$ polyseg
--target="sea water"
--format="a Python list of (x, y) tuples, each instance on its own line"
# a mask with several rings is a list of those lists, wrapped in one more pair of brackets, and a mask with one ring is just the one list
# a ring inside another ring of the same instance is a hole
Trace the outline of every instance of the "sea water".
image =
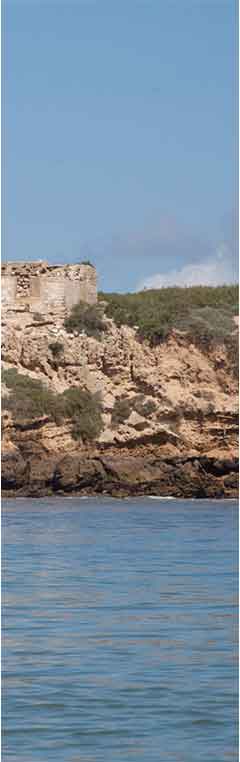
[(237, 503), (233, 501), (187, 501), (139, 499), (47, 499), (5, 500), (2, 511), (3, 539), (3, 762), (26, 762), (232, 762), (237, 759), (236, 732), (237, 698)]

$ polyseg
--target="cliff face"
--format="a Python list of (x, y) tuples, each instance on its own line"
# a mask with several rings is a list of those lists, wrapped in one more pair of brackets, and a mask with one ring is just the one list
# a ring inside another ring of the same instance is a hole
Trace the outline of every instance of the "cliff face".
[[(134, 330), (127, 327), (117, 328), (111, 320), (105, 319), (105, 331), (101, 341), (85, 336), (66, 333), (61, 323), (57, 324), (43, 318), (36, 326), (30, 314), (22, 326), (17, 319), (4, 327), (2, 339), (2, 357), (4, 367), (16, 369), (46, 383), (53, 391), (62, 392), (72, 386), (80, 386), (93, 392), (100, 391), (102, 400), (104, 428), (96, 443), (92, 446), (73, 441), (70, 422), (57, 426), (47, 416), (32, 420), (14, 420), (7, 410), (3, 412), (2, 465), (3, 493), (25, 495), (72, 492), (88, 494), (154, 494), (184, 496), (232, 496), (237, 494), (237, 384), (225, 346), (207, 352), (190, 343), (182, 333), (175, 331), (164, 343), (152, 348), (145, 342), (140, 343)], [(123, 416), (121, 421), (112, 423), (112, 413), (117, 399), (128, 401), (128, 417)], [(49, 347), (55, 341), (62, 346), (56, 359)]]

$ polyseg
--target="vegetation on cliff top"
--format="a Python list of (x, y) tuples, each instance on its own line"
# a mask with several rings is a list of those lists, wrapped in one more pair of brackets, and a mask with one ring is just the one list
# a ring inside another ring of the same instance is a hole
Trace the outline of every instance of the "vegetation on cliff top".
[(89, 260), (88, 259), (84, 260), (81, 260), (79, 264), (82, 265), (89, 266), (95, 269), (95, 265)]
[(192, 340), (199, 342), (218, 343), (222, 341), (227, 342), (234, 329), (232, 317), (238, 312), (238, 288), (235, 284), (215, 287), (197, 286), (185, 288), (175, 287), (141, 291), (136, 293), (121, 294), (117, 293), (99, 293), (99, 300), (107, 303), (106, 310), (106, 315), (112, 318), (118, 326), (125, 324), (136, 327), (140, 338), (147, 339), (154, 345), (168, 336), (172, 329), (179, 329), (187, 332)]
[(61, 394), (56, 394), (43, 385), (41, 381), (33, 379), (27, 375), (20, 374), (13, 368), (2, 371), (2, 380), (10, 392), (9, 396), (3, 397), (2, 404), (2, 408), (13, 412), (15, 418), (19, 420), (30, 419), (35, 419), (44, 415), (48, 416), (58, 425), (62, 423), (65, 419), (70, 419), (72, 423), (72, 435), (74, 439), (81, 439), (85, 441), (96, 439), (103, 427), (101, 412), (101, 401), (98, 394), (92, 394), (88, 391), (77, 387), (71, 387)]
[(66, 329), (70, 333), (74, 331), (78, 333), (85, 332), (86, 336), (91, 336), (95, 338), (100, 338), (104, 329), (103, 314), (102, 309), (100, 305), (90, 305), (81, 301), (73, 307), (71, 311), (70, 316), (66, 318), (64, 325)]

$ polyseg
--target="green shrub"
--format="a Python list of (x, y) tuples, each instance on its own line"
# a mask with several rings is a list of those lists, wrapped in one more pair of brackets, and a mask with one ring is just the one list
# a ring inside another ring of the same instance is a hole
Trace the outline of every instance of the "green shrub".
[(52, 355), (51, 366), (56, 370), (58, 369), (61, 357), (62, 357), (64, 351), (64, 347), (63, 343), (55, 341), (50, 344), (49, 345), (49, 349)]
[(83, 438), (83, 441), (96, 439), (101, 432), (103, 428), (102, 418), (101, 414), (102, 410), (101, 400), (98, 393), (92, 394), (88, 390), (83, 390), (77, 387), (72, 387), (61, 394), (65, 415), (66, 417), (71, 418), (73, 425), (72, 433), (75, 439)]
[(5, 407), (12, 410), (18, 419), (29, 418), (34, 418), (46, 415), (49, 415), (54, 418), (59, 414), (59, 406), (57, 396), (43, 385), (40, 381), (33, 379), (27, 375), (19, 374), (14, 368), (3, 371), (2, 378), (7, 387), (11, 390), (12, 394), (5, 398)]
[(116, 399), (114, 405), (112, 412), (112, 417), (111, 421), (113, 426), (116, 426), (124, 422), (130, 415), (132, 408), (129, 400), (125, 398), (126, 399), (122, 398), (120, 399)]
[[(107, 303), (106, 312), (107, 316), (112, 318), (118, 326), (125, 324), (138, 327), (138, 335), (140, 339), (148, 339), (152, 345), (163, 340), (173, 328), (178, 329), (181, 325), (183, 330), (192, 330), (193, 336), (199, 339), (201, 333), (200, 320), (205, 321), (202, 325), (204, 337), (206, 332), (214, 338), (214, 331), (207, 330), (212, 317), (215, 325), (215, 340), (221, 341), (225, 322), (227, 326), (227, 332), (235, 330), (231, 318), (237, 312), (238, 296), (238, 287), (234, 285), (225, 285), (216, 287), (200, 286), (185, 288), (175, 287), (152, 290), (145, 290), (141, 292), (125, 294), (111, 293), (99, 293), (99, 300)], [(213, 310), (212, 315), (208, 314), (206, 310)], [(195, 310), (197, 310), (196, 321), (194, 316)], [(199, 324), (199, 330), (194, 324)], [(205, 309), (205, 313), (200, 312)]]
[(102, 409), (100, 398), (98, 394), (93, 394), (77, 387), (73, 387), (60, 394), (55, 394), (44, 386), (40, 381), (33, 379), (27, 375), (21, 375), (14, 369), (9, 369), (2, 372), (2, 380), (11, 392), (11, 394), (3, 399), (3, 408), (12, 411), (15, 417), (20, 420), (27, 419), (34, 419), (45, 415), (50, 417), (58, 425), (62, 423), (66, 418), (72, 420), (72, 434), (75, 439), (81, 438), (84, 441), (96, 439), (102, 429), (102, 419), (101, 415)]
[(73, 307), (70, 316), (65, 320), (64, 324), (67, 332), (77, 331), (79, 334), (83, 331), (89, 336), (100, 338), (101, 334), (104, 330), (104, 323), (102, 317), (102, 310), (100, 305), (90, 305), (84, 302), (80, 302)]
[(114, 405), (112, 412), (112, 418), (111, 420), (113, 428), (125, 422), (129, 417), (132, 411), (136, 412), (140, 415), (147, 418), (154, 412), (156, 411), (157, 406), (154, 400), (146, 400), (143, 394), (139, 394), (131, 398), (132, 399), (126, 398), (116, 399)]
[(204, 342), (212, 345), (214, 344), (225, 343), (227, 337), (233, 332), (234, 328), (231, 312), (225, 308), (226, 309), (218, 309), (206, 306), (200, 309), (193, 310), (186, 315), (185, 318), (180, 319), (178, 325), (180, 330), (186, 331), (191, 338), (201, 344)]
[(59, 342), (56, 341), (49, 344), (49, 348), (54, 358), (55, 357), (59, 357), (62, 353), (64, 349), (64, 347), (63, 343)]
[(225, 342), (227, 353), (229, 363), (234, 375), (238, 380), (239, 376), (239, 335), (237, 330), (235, 333), (230, 335), (226, 337)]
[(143, 395), (137, 395), (136, 397), (132, 399), (132, 406), (134, 410), (135, 411), (140, 415), (147, 418), (153, 413), (156, 411), (157, 406), (155, 401), (153, 400), (146, 400)]
[(94, 266), (91, 261), (86, 259), (87, 260), (83, 260), (79, 263), (82, 265), (86, 265), (94, 268)]

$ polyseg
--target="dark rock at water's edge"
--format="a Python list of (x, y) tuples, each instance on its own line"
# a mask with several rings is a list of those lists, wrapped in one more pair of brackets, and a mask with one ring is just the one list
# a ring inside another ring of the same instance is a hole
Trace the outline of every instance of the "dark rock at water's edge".
[(17, 458), (15, 453), (4, 456), (2, 464), (2, 495), (6, 497), (41, 497), (49, 495), (103, 495), (117, 497), (129, 497), (149, 495), (172, 496), (176, 498), (236, 498), (238, 494), (238, 458), (219, 459), (205, 456), (190, 457), (180, 456), (162, 458), (158, 455), (119, 455), (106, 456), (101, 454), (85, 455), (81, 452), (68, 454), (63, 457), (36, 455), (26, 461), (20, 454)]

